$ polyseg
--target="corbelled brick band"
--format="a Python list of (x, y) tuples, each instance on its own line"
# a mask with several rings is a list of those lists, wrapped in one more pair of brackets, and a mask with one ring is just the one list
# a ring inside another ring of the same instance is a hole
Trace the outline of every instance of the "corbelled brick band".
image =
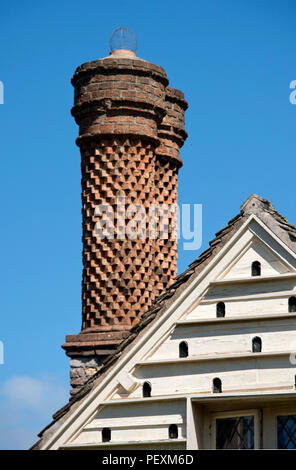
[[(148, 218), (151, 206), (162, 204), (173, 205), (177, 203), (177, 174), (182, 163), (179, 156), (179, 151), (187, 136), (184, 127), (184, 112), (187, 106), (183, 93), (169, 87), (165, 71), (160, 67), (140, 59), (112, 55), (107, 58), (87, 63), (77, 68), (72, 80), (76, 92), (72, 113), (79, 127), (77, 142), (81, 152), (83, 241), (82, 320), (82, 331), (77, 335), (68, 335), (63, 347), (71, 358), (71, 383), (74, 394), (90, 375), (96, 371), (104, 357), (112, 352), (121, 341), (129, 335), (129, 331), (139, 320), (142, 314), (147, 311), (156, 296), (175, 279), (177, 267), (177, 242), (172, 229), (176, 221), (176, 213), (170, 211), (168, 215), (169, 236), (165, 239), (149, 237)], [(138, 226), (138, 236), (133, 238), (124, 235), (123, 230)], [(98, 235), (98, 222), (100, 228), (104, 223), (104, 233), (112, 234), (109, 239)], [(134, 205), (135, 211), (141, 209), (136, 217), (130, 205)], [(142, 236), (141, 230), (144, 226), (147, 232)], [(166, 227), (157, 226), (160, 231)]]

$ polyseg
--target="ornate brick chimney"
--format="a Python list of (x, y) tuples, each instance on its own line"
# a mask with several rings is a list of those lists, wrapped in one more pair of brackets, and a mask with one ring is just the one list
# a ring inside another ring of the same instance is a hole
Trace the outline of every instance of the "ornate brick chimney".
[[(72, 113), (79, 128), (79, 136), (76, 141), (81, 153), (82, 193), (83, 261), (82, 300), (82, 328), (80, 334), (67, 336), (63, 347), (71, 359), (71, 394), (75, 393), (90, 376), (97, 371), (105, 357), (114, 351), (119, 343), (129, 335), (129, 331), (140, 319), (163, 289), (174, 281), (177, 269), (177, 240), (172, 235), (172, 228), (175, 221), (173, 212), (168, 215), (169, 235), (167, 239), (150, 237), (148, 232), (135, 238), (123, 234), (123, 227), (138, 222), (147, 224), (151, 204), (164, 204), (171, 205), (177, 203), (177, 175), (182, 163), (179, 157), (179, 151), (187, 136), (184, 127), (184, 115), (187, 105), (182, 92), (169, 87), (165, 70), (137, 57), (127, 39), (133, 40), (132, 33), (121, 27), (113, 36), (110, 57), (86, 63), (77, 68), (71, 82), (76, 90)], [(98, 237), (98, 225), (103, 221), (111, 234), (111, 238)], [(137, 217), (131, 209), (131, 204), (142, 207)], [(119, 36), (120, 44), (113, 47)]]

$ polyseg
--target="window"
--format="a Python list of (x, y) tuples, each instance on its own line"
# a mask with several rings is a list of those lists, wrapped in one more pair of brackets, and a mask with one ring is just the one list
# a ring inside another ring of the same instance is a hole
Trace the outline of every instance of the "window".
[(225, 306), (224, 302), (219, 302), (218, 304), (217, 302), (216, 309), (216, 316), (219, 317), (225, 317)]
[(182, 358), (184, 357), (188, 357), (188, 345), (186, 341), (182, 341), (179, 345), (179, 357)]
[(173, 424), (169, 426), (169, 437), (170, 439), (174, 439), (178, 438), (178, 428), (176, 424)]
[(288, 302), (289, 308), (289, 312), (296, 312), (296, 297), (290, 297)]
[(110, 428), (103, 428), (102, 431), (102, 442), (109, 442), (111, 439), (111, 432)]
[(252, 340), (252, 351), (253, 353), (257, 353), (262, 351), (262, 341), (260, 337), (254, 337)]
[(222, 383), (220, 378), (214, 378), (213, 381), (213, 393), (222, 393)]
[(152, 388), (150, 383), (148, 382), (144, 382), (143, 387), (143, 397), (151, 397), (151, 390)]
[(296, 449), (296, 415), (288, 415), (284, 416), (277, 416), (277, 445), (278, 449)]
[(222, 418), (216, 419), (216, 449), (254, 449), (254, 416), (242, 416), (236, 417)]
[(261, 263), (259, 261), (255, 261), (252, 263), (251, 272), (252, 276), (260, 276), (261, 274)]

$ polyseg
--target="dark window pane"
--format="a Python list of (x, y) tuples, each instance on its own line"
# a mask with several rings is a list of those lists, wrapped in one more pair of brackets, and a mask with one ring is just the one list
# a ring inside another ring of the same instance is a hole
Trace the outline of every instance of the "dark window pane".
[(278, 416), (277, 421), (277, 429), (278, 449), (296, 449), (296, 415), (288, 415), (286, 416)]
[(243, 417), (236, 417), (221, 419), (216, 419), (216, 449), (254, 449), (254, 416), (245, 416)]

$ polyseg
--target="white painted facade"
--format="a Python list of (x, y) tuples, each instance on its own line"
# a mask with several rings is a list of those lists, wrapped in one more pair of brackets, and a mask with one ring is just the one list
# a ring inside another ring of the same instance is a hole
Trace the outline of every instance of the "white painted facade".
[[(286, 245), (254, 214), (248, 219), (197, 277), (189, 283), (180, 295), (158, 319), (152, 323), (97, 384), (96, 386), (43, 441), (42, 449), (216, 449), (216, 431), (221, 419), (241, 416), (252, 417), (255, 448), (277, 448), (277, 428), (278, 416), (296, 415), (296, 396), (295, 383), (296, 367), (293, 354), (296, 350), (296, 312), (289, 312), (289, 298), (296, 296), (296, 254)], [(254, 260), (261, 263), (261, 276), (251, 276), (251, 267)], [(261, 352), (252, 352), (252, 342), (255, 337), (260, 337), (262, 344)], [(188, 346), (188, 357), (179, 357), (179, 345), (184, 340)], [(143, 382), (149, 382), (151, 386), (151, 397), (143, 397)], [(222, 393), (213, 391), (213, 381), (217, 377), (222, 382)], [(225, 306), (225, 316), (217, 319), (217, 305), (221, 301)], [(102, 431), (105, 427), (111, 431), (111, 440), (103, 443)], [(169, 425), (177, 425), (178, 437), (169, 437)]]

